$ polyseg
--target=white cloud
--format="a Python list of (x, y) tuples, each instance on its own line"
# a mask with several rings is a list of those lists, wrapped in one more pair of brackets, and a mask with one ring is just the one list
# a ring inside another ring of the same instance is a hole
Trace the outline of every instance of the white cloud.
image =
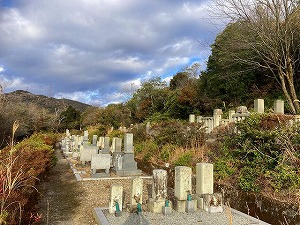
[[(205, 43), (211, 43), (217, 33), (211, 33), (215, 26), (202, 19), (209, 16), (205, 6), (211, 1), (179, 1), (117, 0), (105, 0), (101, 1), (87, 0), (78, 1), (70, 0), (38, 0), (27, 0), (21, 2), (13, 8), (0, 8), (0, 66), (0, 73), (7, 73), (6, 78), (13, 82), (9, 90), (18, 89), (29, 87), (28, 91), (47, 95), (50, 85), (57, 96), (62, 95), (67, 98), (95, 104), (106, 104), (110, 102), (117, 102), (121, 99), (122, 87), (136, 81), (140, 82), (155, 76), (169, 77), (171, 72), (175, 73), (184, 66), (190, 63), (193, 58), (207, 59), (210, 49), (208, 45), (199, 45), (198, 41)], [(100, 100), (96, 96), (102, 96)]]

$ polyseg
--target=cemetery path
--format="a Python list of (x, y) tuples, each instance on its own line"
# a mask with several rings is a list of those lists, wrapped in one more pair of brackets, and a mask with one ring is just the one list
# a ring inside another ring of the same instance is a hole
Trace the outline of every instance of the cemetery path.
[(41, 184), (38, 188), (41, 194), (39, 202), (37, 206), (39, 212), (43, 214), (42, 224), (51, 225), (95, 225), (96, 223), (93, 218), (91, 201), (88, 201), (93, 197), (93, 193), (87, 193), (89, 188), (83, 186), (84, 184), (80, 182), (77, 182), (71, 169), (67, 161), (59, 149), (56, 149), (56, 155), (58, 160), (56, 166), (49, 171), (49, 176)]

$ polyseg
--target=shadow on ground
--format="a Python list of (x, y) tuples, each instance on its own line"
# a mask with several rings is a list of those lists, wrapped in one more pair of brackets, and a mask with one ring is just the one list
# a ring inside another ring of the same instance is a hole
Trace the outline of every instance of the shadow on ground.
[(147, 220), (143, 215), (139, 215), (135, 213), (130, 213), (129, 216), (123, 224), (124, 225), (150, 225), (150, 224)]

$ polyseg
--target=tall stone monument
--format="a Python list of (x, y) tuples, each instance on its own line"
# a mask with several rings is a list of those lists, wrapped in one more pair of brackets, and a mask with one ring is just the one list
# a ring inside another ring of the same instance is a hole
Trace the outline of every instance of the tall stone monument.
[(156, 213), (162, 213), (163, 209), (164, 206), (167, 199), (167, 171), (162, 169), (154, 169), (153, 172), (153, 178), (152, 193), (152, 197), (149, 201), (148, 207), (151, 212)]

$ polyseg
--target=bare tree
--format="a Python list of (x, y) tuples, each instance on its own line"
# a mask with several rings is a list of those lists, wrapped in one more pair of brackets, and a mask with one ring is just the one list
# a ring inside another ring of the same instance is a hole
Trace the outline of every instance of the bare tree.
[(291, 111), (294, 114), (300, 113), (299, 102), (295, 85), (295, 80), (299, 75), (300, 39), (300, 0), (216, 0), (217, 5), (224, 15), (228, 16), (232, 21), (241, 23), (243, 28), (241, 43), (247, 48), (256, 54), (256, 58), (237, 58), (235, 59), (251, 65), (266, 69), (271, 72), (272, 76), (277, 80), (287, 101)]

